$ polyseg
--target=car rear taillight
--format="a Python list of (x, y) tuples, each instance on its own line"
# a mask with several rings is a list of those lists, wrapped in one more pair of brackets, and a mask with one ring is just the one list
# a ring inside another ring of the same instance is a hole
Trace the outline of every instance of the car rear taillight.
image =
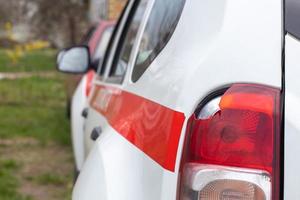
[(231, 87), (222, 95), (213, 99), (201, 107), (198, 113), (196, 112), (190, 119), (188, 124), (185, 148), (182, 160), (182, 169), (180, 196), (180, 200), (279, 200), (280, 146), (280, 90), (265, 86), (250, 84), (236, 84)]

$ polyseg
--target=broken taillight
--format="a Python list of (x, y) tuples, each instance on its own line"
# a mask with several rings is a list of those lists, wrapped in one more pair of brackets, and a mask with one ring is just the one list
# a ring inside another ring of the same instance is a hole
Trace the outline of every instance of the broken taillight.
[(279, 198), (280, 132), (280, 90), (278, 89), (265, 86), (250, 84), (236, 84), (231, 87), (222, 95), (214, 98), (199, 109), (199, 112), (194, 114), (189, 121), (188, 130), (185, 148), (183, 156), (180, 198), (183, 200), (278, 200)]

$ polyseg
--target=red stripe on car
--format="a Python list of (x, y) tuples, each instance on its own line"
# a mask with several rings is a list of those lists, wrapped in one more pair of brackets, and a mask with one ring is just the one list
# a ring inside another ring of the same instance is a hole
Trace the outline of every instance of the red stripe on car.
[(178, 147), (181, 132), (185, 118), (184, 114), (173, 110), (154, 102), (133, 94), (113, 87), (103, 86), (96, 86), (95, 91), (91, 99), (91, 106), (100, 113), (105, 116), (111, 126), (120, 134), (130, 142), (150, 157), (164, 168), (170, 171), (175, 171), (175, 167)]

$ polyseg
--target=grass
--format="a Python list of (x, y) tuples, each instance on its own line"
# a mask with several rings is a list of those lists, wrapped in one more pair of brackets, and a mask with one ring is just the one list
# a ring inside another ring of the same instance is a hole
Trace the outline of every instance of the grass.
[(38, 184), (45, 185), (55, 185), (59, 186), (65, 184), (65, 179), (59, 175), (52, 173), (46, 173), (42, 174), (36, 177), (35, 180)]
[(16, 161), (12, 160), (8, 160), (4, 161), (1, 161), (0, 164), (0, 199), (3, 200), (31, 200), (31, 197), (20, 195), (17, 191), (19, 184), (19, 183), (17, 179), (14, 175), (14, 174), (19, 168), (19, 166)]
[(2, 80), (0, 86), (0, 111), (0, 115), (2, 118), (0, 121), (0, 138), (25, 137), (33, 137), (38, 139), (44, 143), (48, 141), (53, 141), (68, 145), (70, 144), (69, 131), (69, 126), (68, 121), (65, 116), (65, 96), (62, 77), (58, 75), (56, 78), (48, 78), (36, 77), (13, 80)]
[(55, 61), (56, 51), (52, 49), (38, 50), (33, 51), (25, 53), (25, 54), (16, 64), (12, 63), (6, 53), (6, 50), (2, 49), (0, 49), (0, 72), (29, 72), (52, 71), (55, 67)]
[[(14, 141), (23, 138), (32, 138), (38, 141), (42, 149), (54, 144), (62, 147), (68, 152), (64, 154), (70, 155), (70, 134), (69, 121), (66, 117), (66, 110), (65, 106), (66, 98), (64, 83), (64, 76), (56, 72), (54, 67), (55, 61), (54, 56), (56, 51), (50, 50), (37, 51), (26, 54), (17, 65), (12, 64), (6, 56), (5, 51), (0, 49), (0, 72), (36, 72), (51, 71), (56, 75), (49, 77), (40, 77), (36, 76), (27, 78), (20, 78), (13, 80), (0, 80), (0, 140), (6, 140)], [(70, 189), (63, 190), (72, 180), (72, 169), (67, 170), (68, 175), (64, 176), (50, 169), (53, 173), (48, 173), (47, 171), (29, 175), (32, 176), (32, 181), (26, 179), (26, 175), (19, 177), (24, 171), (24, 167), (17, 161), (18, 157), (13, 157), (13, 152), (0, 159), (0, 200), (35, 200), (35, 198), (20, 193), (21, 184), (26, 181), (38, 185), (46, 185), (54, 185), (60, 188), (64, 194), (64, 199), (70, 199)], [(8, 147), (0, 143), (0, 152), (5, 151)], [(57, 163), (59, 167), (65, 163)], [(55, 158), (50, 160), (55, 163)], [(56, 199), (62, 199), (61, 197)]]

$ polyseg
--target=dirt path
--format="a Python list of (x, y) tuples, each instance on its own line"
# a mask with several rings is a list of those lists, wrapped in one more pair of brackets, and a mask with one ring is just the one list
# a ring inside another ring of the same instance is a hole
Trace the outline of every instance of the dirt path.
[(13, 79), (25, 78), (36, 77), (40, 77), (51, 78), (57, 76), (57, 73), (52, 71), (47, 72), (43, 71), (44, 72), (22, 72), (6, 73), (0, 73), (0, 80), (4, 79), (15, 80)]
[(70, 199), (72, 184), (73, 166), (72, 155), (70, 147), (64, 147), (53, 143), (44, 145), (35, 139), (31, 138), (19, 138), (15, 139), (0, 140), (0, 160), (14, 160), (19, 166), (14, 175), (20, 184), (18, 191), (22, 196), (28, 196), (33, 200), (59, 200)]

